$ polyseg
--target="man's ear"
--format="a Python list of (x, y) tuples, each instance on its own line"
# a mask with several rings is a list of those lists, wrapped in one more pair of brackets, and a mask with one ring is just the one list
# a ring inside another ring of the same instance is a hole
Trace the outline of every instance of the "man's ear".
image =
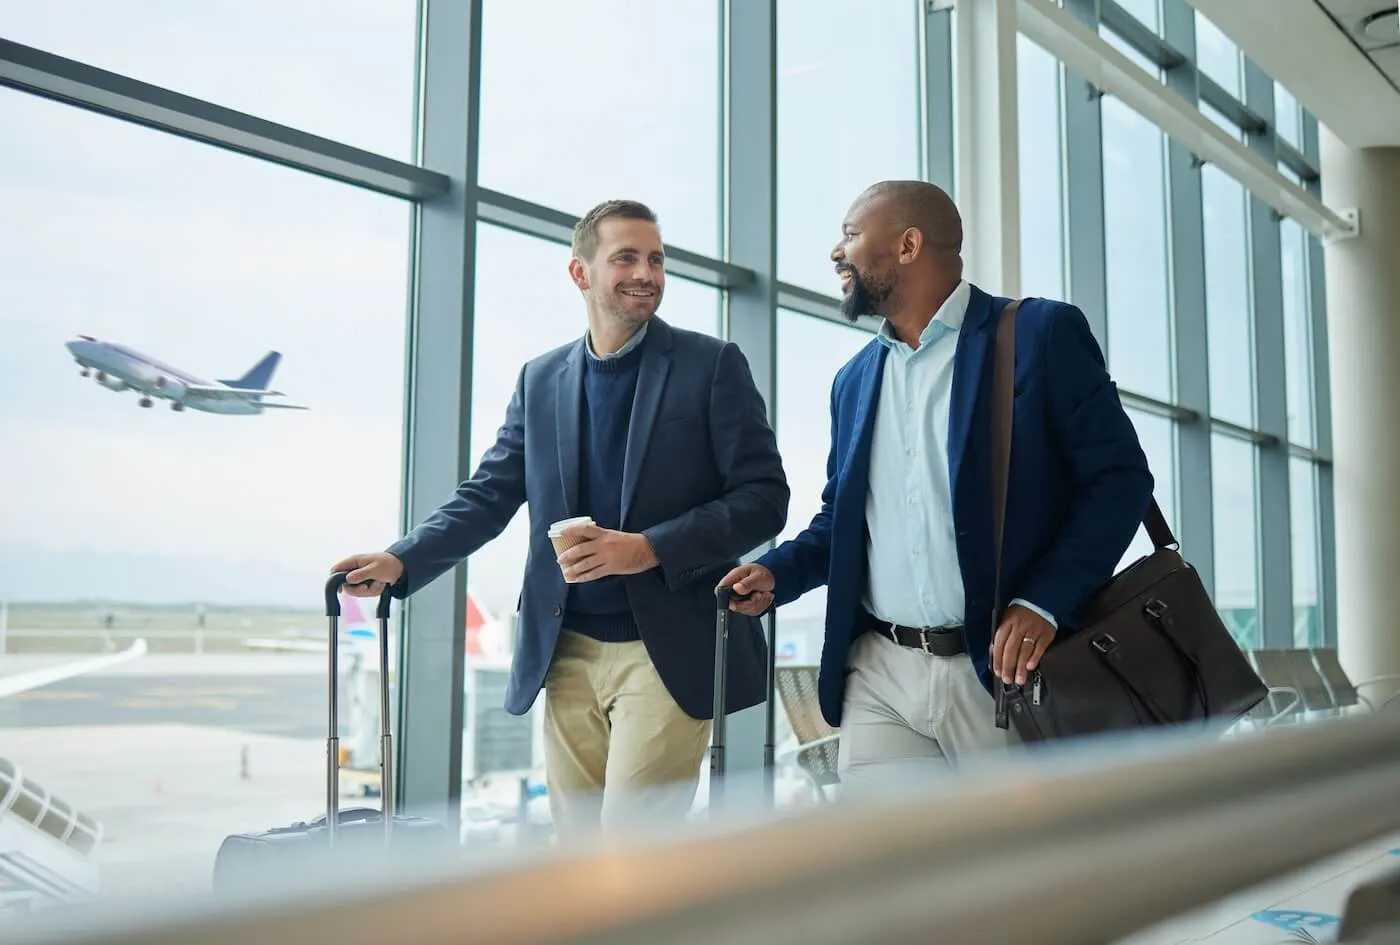
[(568, 270), (572, 280), (577, 287), (581, 290), (587, 290), (590, 288), (587, 269), (582, 260), (576, 256), (571, 258), (568, 266)]
[(906, 263), (911, 261), (919, 256), (924, 247), (923, 233), (917, 227), (908, 227), (902, 234), (900, 245), (899, 260)]

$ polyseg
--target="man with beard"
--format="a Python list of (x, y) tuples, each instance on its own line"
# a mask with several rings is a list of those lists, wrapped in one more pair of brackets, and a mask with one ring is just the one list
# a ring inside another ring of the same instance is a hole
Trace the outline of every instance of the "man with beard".
[[(841, 728), (838, 768), (846, 787), (885, 783), (942, 769), (975, 751), (1006, 747), (1013, 735), (995, 725), (994, 679), (1023, 684), (1057, 634), (1073, 633), (1077, 611), (1110, 576), (1146, 513), (1154, 483), (1145, 456), (1083, 314), (1069, 303), (1025, 299), (1015, 318), (1015, 414), (1002, 558), (1002, 593), (996, 602), (991, 458), (991, 400), (996, 330), (1007, 299), (992, 296), (962, 278), (960, 214), (948, 195), (929, 182), (893, 181), (875, 184), (854, 201), (832, 254), (842, 285), (844, 315), (882, 317), (880, 334), (838, 372), (831, 391), (832, 439), (821, 509), (802, 533), (721, 581), (753, 596), (732, 606), (746, 615), (791, 602), (815, 587), (827, 585), (826, 637), (819, 677), (820, 704), (826, 721)], [(994, 604), (1007, 604), (998, 626), (992, 627)]]
[[(385, 552), (352, 556), (336, 563), (357, 595), (378, 595), (386, 585), (400, 599), (427, 585), (502, 532), (522, 503), (529, 506), (530, 538), (506, 708), (517, 716), (528, 712), (541, 688), (545, 690), (544, 745), (549, 800), (559, 835), (636, 819), (684, 817), (691, 806), (713, 719), (714, 585), (745, 554), (784, 528), (790, 492), (764, 405), (737, 345), (670, 326), (656, 315), (665, 282), (663, 245), (654, 213), (639, 202), (606, 201), (583, 216), (574, 230), (569, 274), (586, 302), (587, 330), (583, 337), (524, 364), (495, 444), (451, 499)], [(728, 712), (755, 705), (765, 698), (766, 650), (760, 621), (748, 617), (731, 627)], [(576, 517), (585, 521), (555, 530), (550, 527)]]

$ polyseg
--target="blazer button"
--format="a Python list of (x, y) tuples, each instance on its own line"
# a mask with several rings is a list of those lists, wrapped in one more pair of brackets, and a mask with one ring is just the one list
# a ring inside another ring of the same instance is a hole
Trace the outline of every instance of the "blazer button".
[(553, 616), (558, 617), (562, 616), (563, 610), (562, 605), (555, 605), (552, 610)]

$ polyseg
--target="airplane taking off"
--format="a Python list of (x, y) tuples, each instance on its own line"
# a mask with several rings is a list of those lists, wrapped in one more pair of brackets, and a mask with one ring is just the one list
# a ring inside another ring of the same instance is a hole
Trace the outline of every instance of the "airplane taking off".
[(141, 394), (139, 406), (151, 408), (153, 396), (170, 401), (172, 411), (182, 411), (187, 407), (204, 412), (229, 415), (259, 415), (266, 409), (310, 409), (304, 406), (267, 401), (263, 398), (284, 396), (280, 392), (267, 387), (281, 359), (280, 352), (270, 351), (242, 377), (234, 380), (207, 381), (175, 368), (117, 343), (101, 341), (85, 334), (64, 344), (81, 368), (81, 376), (93, 376), (101, 386), (116, 392), (132, 390)]

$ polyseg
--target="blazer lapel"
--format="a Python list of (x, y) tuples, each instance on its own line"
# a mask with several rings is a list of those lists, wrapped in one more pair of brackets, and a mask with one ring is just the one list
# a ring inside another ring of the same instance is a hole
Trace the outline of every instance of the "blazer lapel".
[(866, 371), (861, 380), (856, 407), (854, 426), (854, 441), (843, 460), (840, 482), (862, 497), (868, 489), (869, 463), (875, 422), (888, 348), (883, 344), (877, 344), (874, 355), (867, 362)]
[(580, 454), (580, 435), (583, 375), (584, 342), (580, 340), (569, 353), (559, 374), (556, 396), (556, 421), (557, 449), (566, 518), (575, 515), (578, 505), (578, 489)]
[(991, 318), (994, 300), (984, 292), (973, 285), (962, 330), (959, 334), (954, 361), (954, 372), (949, 411), (948, 442), (950, 489), (956, 494), (958, 479), (973, 421), (987, 374), (988, 357), (990, 352), (989, 340), (995, 327), (995, 319)]
[(654, 316), (647, 329), (647, 335), (642, 342), (642, 355), (629, 425), (623, 473), (621, 503), (621, 523), (625, 526), (636, 489), (643, 460), (646, 455), (655, 420), (660, 406), (671, 364), (670, 354), (672, 338), (667, 325)]

